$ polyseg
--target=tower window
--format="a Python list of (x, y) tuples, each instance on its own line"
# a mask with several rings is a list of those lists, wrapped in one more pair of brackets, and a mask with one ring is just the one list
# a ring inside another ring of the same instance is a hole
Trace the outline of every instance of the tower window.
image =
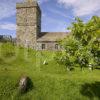
[(42, 44), (42, 49), (45, 49), (45, 44)]
[(58, 44), (55, 44), (55, 49), (58, 49)]

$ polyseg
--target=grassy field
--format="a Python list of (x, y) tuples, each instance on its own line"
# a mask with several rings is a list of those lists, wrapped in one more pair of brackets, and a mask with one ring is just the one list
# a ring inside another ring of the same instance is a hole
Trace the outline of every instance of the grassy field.
[[(100, 70), (95, 69), (93, 72), (91, 72), (87, 69), (85, 69), (82, 71), (81, 72), (79, 68), (75, 68), (75, 70), (70, 72), (68, 72), (64, 66), (61, 66), (56, 63), (53, 59), (55, 52), (48, 52), (46, 51), (42, 52), (38, 51), (38, 52), (32, 50), (14, 46), (8, 43), (5, 44), (0, 44), (0, 100), (100, 100)], [(30, 89), (27, 93), (23, 94), (19, 94), (18, 91), (18, 82), (20, 77), (25, 75), (28, 76), (29, 76), (32, 81), (31, 83), (32, 85), (32, 89)], [(45, 60), (49, 63), (47, 65), (43, 65), (43, 61)]]

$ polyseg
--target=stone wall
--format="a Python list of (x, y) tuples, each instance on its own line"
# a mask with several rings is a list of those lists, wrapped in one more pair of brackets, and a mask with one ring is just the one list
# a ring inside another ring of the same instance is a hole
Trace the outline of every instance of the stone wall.
[(22, 3), (18, 3), (16, 4), (17, 14), (17, 19), (16, 17), (17, 25), (17, 44), (22, 46), (34, 48), (35, 50), (36, 46), (36, 41), (40, 32), (41, 32), (41, 12), (39, 7), (37, 3), (35, 2), (29, 3), (31, 2), (27, 3), (29, 2), (24, 2)]
[[(37, 48), (35, 49), (40, 50), (49, 50), (56, 51), (61, 50), (61, 48), (58, 44), (57, 42), (51, 42), (53, 41), (49, 42), (51, 41), (47, 42), (37, 42)], [(45, 49), (42, 49), (42, 45), (45, 44)]]
[[(17, 3), (16, 5), (17, 13), (16, 17), (17, 25), (17, 40), (16, 38), (17, 45), (22, 45), (20, 46), (28, 47), (39, 50), (57, 50), (61, 50), (61, 49), (60, 45), (59, 47), (56, 41), (56, 37), (58, 39), (62, 37), (64, 37), (62, 33), (58, 32), (60, 34), (52, 33), (52, 34), (47, 32), (46, 34), (41, 34), (44, 32), (41, 32), (41, 11), (39, 7), (37, 2), (35, 1), (29, 0), (25, 0), (28, 2)], [(46, 47), (43, 49), (42, 47), (43, 44)]]

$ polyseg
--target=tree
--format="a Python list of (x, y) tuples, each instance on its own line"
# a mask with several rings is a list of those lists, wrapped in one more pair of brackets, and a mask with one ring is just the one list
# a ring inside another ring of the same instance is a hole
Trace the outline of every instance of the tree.
[(71, 27), (67, 28), (72, 31), (71, 32), (69, 36), (68, 36), (64, 39), (59, 41), (59, 43), (63, 48), (64, 49), (60, 52), (57, 52), (56, 56), (55, 58), (58, 63), (59, 61), (59, 63), (64, 65), (68, 68), (69, 68), (73, 65), (74, 67), (77, 63), (80, 67), (82, 71), (83, 67), (99, 65), (100, 63), (99, 64), (100, 58), (100, 17), (94, 16), (86, 23), (84, 23), (80, 18), (76, 18), (76, 21), (72, 23)]

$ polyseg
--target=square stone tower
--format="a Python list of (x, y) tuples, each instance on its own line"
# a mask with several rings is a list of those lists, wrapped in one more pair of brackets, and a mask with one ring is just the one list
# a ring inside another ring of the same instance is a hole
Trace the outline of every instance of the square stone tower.
[(17, 45), (20, 45), (26, 47), (30, 47), (34, 49), (36, 48), (36, 41), (39, 36), (39, 35), (41, 31), (41, 11), (39, 7), (37, 2), (34, 0), (26, 0), (20, 3), (18, 3), (16, 4), (17, 14), (16, 20), (17, 22)]

